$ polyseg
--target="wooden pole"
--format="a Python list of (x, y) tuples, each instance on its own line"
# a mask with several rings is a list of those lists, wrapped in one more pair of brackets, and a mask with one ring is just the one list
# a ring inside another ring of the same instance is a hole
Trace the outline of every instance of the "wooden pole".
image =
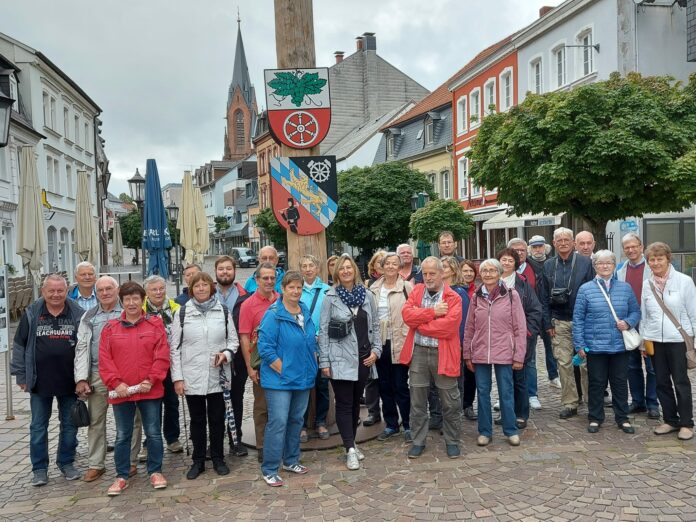
[[(314, 68), (316, 64), (313, 22), (313, 13), (312, 0), (274, 0), (277, 67), (281, 69), (298, 68)], [(327, 281), (326, 262), (327, 256), (325, 232), (308, 236), (300, 236), (288, 230), (287, 235), (288, 251), (288, 269), (298, 270), (300, 256), (307, 254), (312, 254), (320, 260), (320, 273), (323, 280)], [(301, 150), (291, 148), (281, 144), (280, 155), (284, 157), (293, 156), (308, 156), (319, 155), (319, 146)]]

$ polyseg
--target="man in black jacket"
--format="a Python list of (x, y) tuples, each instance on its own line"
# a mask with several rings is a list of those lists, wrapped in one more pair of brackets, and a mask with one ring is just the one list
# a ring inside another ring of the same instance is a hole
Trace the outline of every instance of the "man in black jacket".
[[(575, 350), (572, 340), (572, 316), (578, 289), (583, 284), (594, 279), (594, 271), (590, 258), (575, 253), (574, 236), (572, 230), (562, 227), (554, 230), (553, 241), (556, 252), (556, 256), (546, 260), (543, 269), (544, 284), (542, 289), (543, 295), (542, 299), (544, 326), (551, 337), (554, 355), (557, 361), (561, 384), (561, 411), (559, 415), (560, 419), (567, 419), (576, 415), (579, 399), (575, 383), (572, 360)], [(585, 363), (581, 368), (582, 390), (587, 398), (587, 369)]]

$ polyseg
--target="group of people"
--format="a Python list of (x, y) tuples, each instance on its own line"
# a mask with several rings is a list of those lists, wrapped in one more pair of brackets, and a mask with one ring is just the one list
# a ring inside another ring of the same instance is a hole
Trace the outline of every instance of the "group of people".
[[(207, 457), (218, 475), (229, 474), (223, 443), (227, 437), (232, 455), (247, 456), (242, 440), (243, 403), (247, 380), (252, 380), (254, 428), (262, 476), (269, 486), (283, 486), (280, 470), (301, 475), (309, 471), (300, 461), (300, 446), (312, 428), (320, 439), (328, 438), (329, 385), (335, 398), (335, 417), (349, 471), (359, 469), (365, 456), (356, 443), (362, 401), (367, 403), (371, 425), (384, 418), (385, 426), (377, 438), (382, 442), (402, 433), (412, 460), (424, 454), (429, 429), (441, 429), (449, 458), (461, 455), (461, 418), (477, 422), (478, 446), (490, 444), (496, 423), (511, 446), (518, 446), (532, 409), (541, 409), (537, 388), (536, 345), (542, 338), (549, 384), (560, 388), (560, 419), (575, 417), (583, 397), (588, 403), (588, 431), (595, 434), (605, 421), (604, 404), (610, 399), (617, 427), (627, 433), (635, 433), (628, 414), (644, 413), (665, 421), (653, 430), (657, 435), (677, 432), (680, 440), (693, 438), (691, 386), (687, 372), (687, 354), (696, 331), (696, 288), (692, 280), (672, 267), (670, 247), (656, 242), (644, 250), (639, 236), (629, 233), (621, 240), (626, 261), (619, 267), (611, 250), (595, 251), (592, 234), (558, 227), (553, 234), (554, 257), (543, 237), (514, 238), (494, 257), (477, 264), (457, 256), (453, 233), (439, 234), (439, 257), (429, 256), (416, 265), (410, 244), (400, 244), (394, 252), (379, 251), (370, 263), (365, 281), (350, 254), (327, 259), (328, 282), (320, 280), (321, 261), (309, 254), (300, 258), (298, 270), (282, 271), (274, 247), (261, 248), (258, 268), (243, 286), (236, 282), (235, 259), (223, 255), (215, 261), (215, 280), (197, 265), (185, 267), (185, 291), (174, 299), (167, 298), (165, 281), (157, 276), (120, 285), (110, 276), (99, 277), (89, 263), (78, 264), (73, 290), (59, 274), (45, 277), (40, 299), (27, 308), (15, 335), (11, 370), (21, 388), (30, 393), (32, 485), (48, 483), (47, 431), (54, 396), (58, 402), (61, 429), (56, 464), (66, 479), (92, 481), (104, 474), (107, 449), (106, 411), (110, 403), (116, 424), (114, 456), (117, 477), (106, 493), (118, 496), (138, 470), (138, 461), (145, 457), (151, 486), (158, 489), (168, 486), (162, 471), (163, 451), (180, 452), (179, 397), (184, 397), (190, 417), (192, 464), (185, 477), (194, 481), (204, 470)], [(69, 413), (78, 399), (87, 400), (90, 413), (88, 470), (81, 476), (74, 464), (78, 435)], [(637, 328), (643, 338), (640, 349), (632, 350), (623, 336)], [(499, 400), (492, 406), (493, 373)], [(311, 390), (316, 397), (309, 409)]]

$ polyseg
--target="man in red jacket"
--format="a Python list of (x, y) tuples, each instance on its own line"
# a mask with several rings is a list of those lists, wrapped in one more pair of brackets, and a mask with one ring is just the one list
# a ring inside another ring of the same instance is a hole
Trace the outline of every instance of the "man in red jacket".
[(403, 308), (402, 315), (409, 329), (399, 361), (410, 366), (409, 373), (411, 404), (410, 416), (413, 444), (408, 453), (408, 458), (418, 458), (424, 450), (428, 427), (427, 401), (430, 382), (434, 380), (441, 400), (443, 417), (443, 432), (448, 457), (456, 458), (460, 455), (459, 442), (460, 398), (457, 382), (461, 369), (461, 346), (459, 340), (459, 328), (462, 312), (461, 297), (443, 281), (444, 268), (440, 259), (430, 256), (421, 263), (424, 284), (416, 285)]

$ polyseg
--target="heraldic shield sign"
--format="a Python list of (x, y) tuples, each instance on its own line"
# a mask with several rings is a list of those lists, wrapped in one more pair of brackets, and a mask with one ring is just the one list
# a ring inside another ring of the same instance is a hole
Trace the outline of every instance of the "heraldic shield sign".
[(335, 156), (308, 156), (304, 157), (279, 157), (271, 159), (271, 204), (276, 219), (285, 228), (299, 235), (310, 235), (319, 233), (327, 227), (335, 218), (338, 208), (336, 162)]
[(264, 70), (265, 91), (269, 126), (276, 140), (291, 148), (304, 149), (319, 145), (328, 133), (331, 121), (331, 111), (328, 68), (309, 69)]

